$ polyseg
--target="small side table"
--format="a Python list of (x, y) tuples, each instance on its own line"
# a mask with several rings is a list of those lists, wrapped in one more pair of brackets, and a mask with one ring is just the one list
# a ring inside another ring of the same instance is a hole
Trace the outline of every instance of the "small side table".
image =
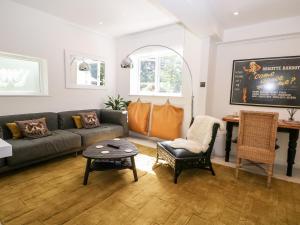
[(0, 140), (0, 158), (3, 158), (12, 156), (12, 148), (11, 144), (10, 144), (5, 141), (1, 139)]

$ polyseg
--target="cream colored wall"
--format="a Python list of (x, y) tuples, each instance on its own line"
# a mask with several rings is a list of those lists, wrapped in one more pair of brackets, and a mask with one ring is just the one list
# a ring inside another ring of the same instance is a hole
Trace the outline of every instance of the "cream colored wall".
[[(255, 58), (272, 57), (287, 56), (300, 55), (300, 35), (293, 35), (289, 36), (282, 36), (278, 37), (257, 39), (250, 41), (241, 41), (225, 43), (221, 43), (217, 45), (217, 49), (215, 63), (215, 72), (211, 74), (212, 86), (209, 87), (209, 94), (207, 100), (208, 104), (207, 113), (220, 119), (225, 115), (234, 113), (240, 110), (274, 111), (279, 113), (281, 119), (288, 119), (288, 114), (286, 110), (287, 109), (267, 107), (260, 107), (233, 105), (229, 105), (230, 99), (230, 92), (232, 72), (232, 66), (233, 60), (240, 59)], [(286, 165), (288, 142), (288, 134), (284, 133), (279, 133), (278, 137), (281, 148), (276, 152), (276, 163), (279, 164)], [(295, 167), (300, 167), (300, 141), (297, 148), (296, 163)], [(295, 116), (296, 120), (300, 120), (300, 110)], [(232, 153), (234, 154), (235, 150), (235, 145), (232, 145), (234, 148)]]
[(173, 25), (161, 28), (131, 35), (127, 35), (122, 37), (117, 40), (117, 92), (124, 97), (131, 100), (135, 100), (139, 97), (143, 102), (151, 102), (155, 104), (164, 104), (168, 98), (173, 105), (184, 108), (184, 120), (182, 136), (184, 137), (190, 122), (191, 81), (188, 72), (185, 67), (183, 74), (183, 97), (169, 97), (147, 96), (130, 96), (130, 87), (129, 82), (130, 70), (120, 68), (120, 61), (130, 52), (139, 47), (150, 44), (162, 44), (170, 47), (179, 46), (183, 46), (183, 54), (191, 68), (193, 76), (193, 86), (195, 98), (195, 110), (194, 108), (195, 115), (204, 113), (206, 105), (206, 88), (200, 89), (200, 81), (206, 81), (208, 72), (207, 71), (207, 57), (209, 45), (209, 38), (200, 39), (179, 25)]
[[(59, 111), (76, 109), (99, 108), (107, 97), (107, 95), (115, 93), (115, 43), (114, 39), (90, 32), (70, 24), (65, 21), (33, 9), (9, 1), (3, 0), (0, 4), (0, 51), (16, 53), (46, 59), (48, 64), (49, 96), (45, 97), (6, 97), (0, 96), (0, 115), (23, 113), (47, 111)], [(64, 49), (66, 49), (102, 57), (106, 60), (107, 90), (68, 89), (65, 88), (65, 78)]]

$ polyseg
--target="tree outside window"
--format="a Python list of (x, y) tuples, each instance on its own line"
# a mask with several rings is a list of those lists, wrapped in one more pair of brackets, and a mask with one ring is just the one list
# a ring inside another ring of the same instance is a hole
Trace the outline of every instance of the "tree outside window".
[(160, 95), (158, 94), (167, 95), (181, 95), (182, 91), (182, 68), (183, 64), (182, 60), (178, 55), (174, 54), (159, 54), (155, 55), (139, 57), (138, 61), (139, 63), (138, 77), (139, 79), (139, 94), (147, 94)]

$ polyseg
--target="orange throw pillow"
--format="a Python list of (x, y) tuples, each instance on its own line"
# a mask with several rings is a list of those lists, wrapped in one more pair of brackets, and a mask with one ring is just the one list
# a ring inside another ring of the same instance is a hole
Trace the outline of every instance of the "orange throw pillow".
[(183, 120), (184, 110), (181, 108), (176, 107), (171, 105), (167, 103), (168, 104), (162, 105), (155, 105), (153, 106), (152, 115), (152, 122), (151, 127), (150, 136), (156, 137), (167, 140), (173, 140), (177, 138), (181, 137), (181, 129)]
[(143, 103), (139, 101), (135, 102), (133, 102), (129, 104), (128, 109), (128, 125), (130, 130), (146, 135), (147, 135), (148, 131), (149, 123), (149, 117), (150, 113), (151, 105), (150, 103)]

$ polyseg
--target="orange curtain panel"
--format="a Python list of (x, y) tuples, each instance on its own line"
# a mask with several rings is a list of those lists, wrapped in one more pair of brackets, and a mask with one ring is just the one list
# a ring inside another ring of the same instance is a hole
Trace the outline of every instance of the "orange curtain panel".
[(172, 105), (168, 102), (164, 105), (154, 105), (152, 111), (152, 120), (151, 127), (150, 136), (157, 137), (162, 139), (171, 140), (181, 137), (181, 129), (183, 120), (183, 116), (184, 110), (181, 108), (176, 107)]
[(137, 102), (133, 102), (129, 104), (128, 109), (128, 121), (129, 129), (136, 132), (146, 135), (148, 134), (149, 120), (150, 111), (151, 107), (151, 103), (142, 103), (139, 99)]

